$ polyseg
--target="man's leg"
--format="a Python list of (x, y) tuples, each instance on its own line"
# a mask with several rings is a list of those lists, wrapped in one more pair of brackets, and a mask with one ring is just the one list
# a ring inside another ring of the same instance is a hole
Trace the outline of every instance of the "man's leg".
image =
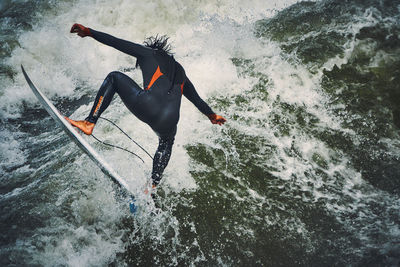
[(153, 161), (152, 180), (153, 186), (157, 186), (160, 182), (164, 170), (168, 164), (172, 151), (172, 147), (174, 143), (174, 137), (164, 138), (160, 137), (159, 140), (159, 145), (155, 154)]
[(92, 108), (88, 117), (83, 121), (76, 121), (66, 118), (73, 126), (77, 127), (82, 130), (85, 134), (90, 135), (92, 132), (95, 124), (102, 113), (106, 110), (110, 103), (115, 93), (118, 93), (122, 100), (129, 110), (133, 110), (133, 105), (136, 101), (139, 94), (143, 92), (139, 85), (126, 75), (120, 72), (111, 72), (106, 78), (100, 88), (98, 92)]

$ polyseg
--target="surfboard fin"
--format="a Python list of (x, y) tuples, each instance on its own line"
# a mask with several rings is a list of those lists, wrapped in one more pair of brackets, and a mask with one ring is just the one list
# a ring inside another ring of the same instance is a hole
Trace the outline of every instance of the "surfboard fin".
[(129, 204), (130, 212), (133, 214), (135, 214), (137, 210), (137, 206), (135, 204), (135, 200), (132, 196), (131, 202)]

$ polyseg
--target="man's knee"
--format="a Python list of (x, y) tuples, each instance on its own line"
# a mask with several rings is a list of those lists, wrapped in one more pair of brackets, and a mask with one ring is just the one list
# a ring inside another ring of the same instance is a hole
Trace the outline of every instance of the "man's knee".
[(111, 72), (107, 75), (107, 79), (114, 80), (116, 78), (120, 77), (122, 73), (118, 71), (113, 71)]
[(126, 75), (121, 72), (117, 71), (112, 71), (107, 75), (106, 80), (108, 80), (111, 85), (113, 89), (113, 90), (119, 94), (121, 93), (121, 87), (124, 86), (124, 76)]

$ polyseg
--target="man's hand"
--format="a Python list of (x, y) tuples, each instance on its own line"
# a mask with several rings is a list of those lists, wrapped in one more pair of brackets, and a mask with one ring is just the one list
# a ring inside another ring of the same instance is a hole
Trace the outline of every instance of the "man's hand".
[(89, 28), (86, 27), (80, 24), (75, 23), (71, 28), (70, 33), (76, 33), (81, 37), (92, 36)]
[(225, 123), (226, 121), (227, 120), (223, 117), (219, 115), (213, 114), (209, 114), (211, 115), (208, 115), (209, 120), (210, 118), (211, 123), (221, 125)]

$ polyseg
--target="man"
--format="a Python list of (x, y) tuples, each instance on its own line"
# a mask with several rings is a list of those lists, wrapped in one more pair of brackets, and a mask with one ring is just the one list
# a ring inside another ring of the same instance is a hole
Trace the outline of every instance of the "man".
[(153, 160), (152, 179), (152, 187), (154, 188), (159, 184), (162, 174), (168, 163), (170, 158), (178, 123), (182, 95), (189, 99), (201, 112), (207, 116), (213, 124), (223, 125), (227, 119), (214, 113), (210, 107), (200, 98), (191, 82), (187, 77), (183, 68), (174, 58), (170, 52), (170, 46), (167, 42), (168, 38), (164, 36), (160, 37), (150, 37), (145, 41), (144, 46), (114, 37), (108, 34), (96, 31), (79, 24), (73, 24), (70, 33), (76, 33), (81, 37), (89, 36), (102, 43), (137, 58), (136, 66), (139, 66), (142, 71), (144, 89), (126, 75), (120, 72), (111, 72), (104, 81), (99, 90), (89, 116), (84, 121), (76, 121), (66, 118), (73, 126), (77, 127), (87, 135), (91, 135), (94, 127), (101, 114), (109, 105), (115, 93), (119, 95), (125, 105), (134, 115), (147, 124), (155, 131), (159, 138), (159, 144)]

